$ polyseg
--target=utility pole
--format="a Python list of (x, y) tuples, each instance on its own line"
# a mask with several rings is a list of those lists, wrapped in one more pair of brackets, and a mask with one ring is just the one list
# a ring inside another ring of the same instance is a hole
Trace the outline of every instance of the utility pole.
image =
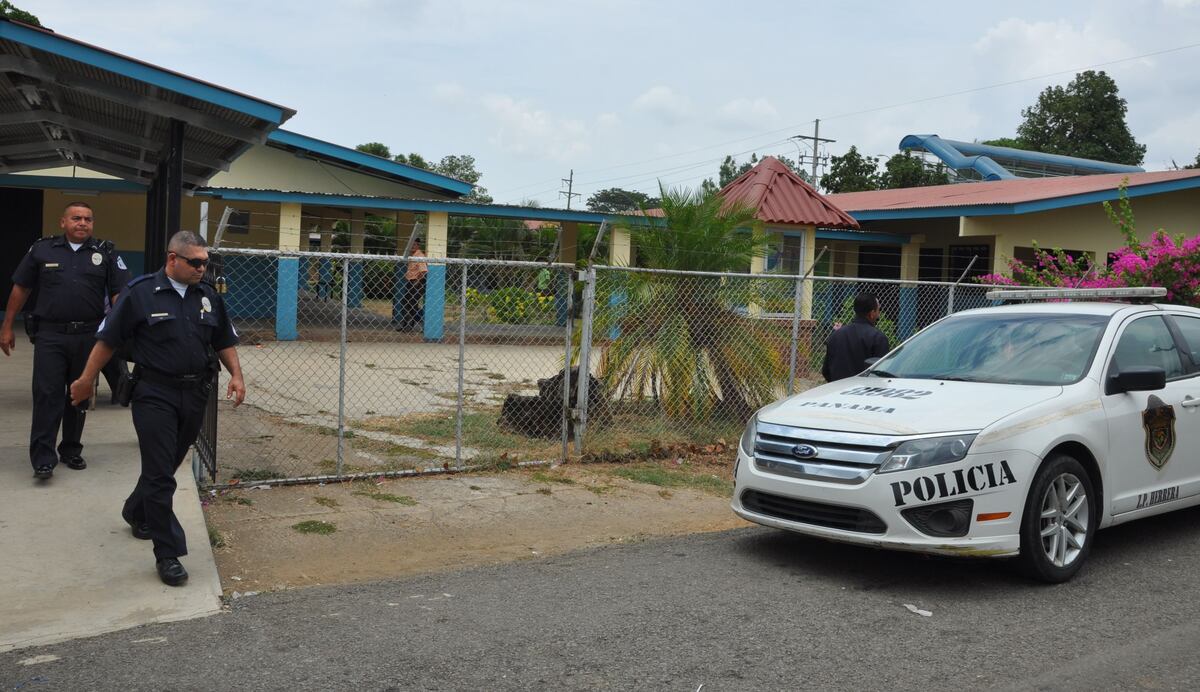
[(812, 136), (802, 135), (796, 135), (789, 138), (795, 140), (805, 140), (811, 142), (811, 147), (813, 152), (811, 160), (812, 166), (812, 185), (817, 188), (818, 182), (819, 147), (821, 143), (832, 143), (837, 140), (819, 138), (819, 127), (820, 119), (814, 120), (814, 132)]
[(569, 178), (560, 180), (567, 185), (567, 191), (560, 191), (560, 196), (565, 196), (567, 199), (567, 209), (570, 210), (573, 197), (580, 197), (582, 193), (573, 193), (573, 170), (571, 168)]

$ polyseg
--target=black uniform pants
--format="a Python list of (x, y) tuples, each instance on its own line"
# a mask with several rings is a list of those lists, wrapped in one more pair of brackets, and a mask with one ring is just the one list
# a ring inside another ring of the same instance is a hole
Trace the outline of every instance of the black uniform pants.
[[(67, 334), (43, 328), (36, 336), (34, 347), (34, 358), (32, 384), (33, 400), (33, 412), (30, 441), (30, 457), (33, 468), (45, 465), (56, 467), (60, 457), (79, 457), (83, 449), (80, 441), (86, 415), (71, 405), (67, 394), (69, 385), (81, 375), (89, 355), (95, 343), (94, 333)], [(55, 444), (61, 424), (62, 438), (56, 451)]]
[(199, 434), (210, 386), (188, 389), (180, 389), (142, 380), (135, 388), (131, 405), (133, 421), (138, 439), (141, 458), (141, 472), (135, 488), (124, 504), (123, 516), (132, 522), (148, 526), (156, 559), (177, 558), (187, 554), (185, 534), (173, 510), (173, 495), (177, 486), (174, 474)]

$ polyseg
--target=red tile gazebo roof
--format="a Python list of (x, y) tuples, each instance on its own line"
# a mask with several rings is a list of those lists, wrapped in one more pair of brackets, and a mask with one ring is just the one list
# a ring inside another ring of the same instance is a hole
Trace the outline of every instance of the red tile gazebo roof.
[(756, 210), (755, 218), (769, 224), (788, 224), (840, 229), (859, 229), (859, 223), (819, 193), (784, 164), (773, 157), (768, 156), (762, 159), (756, 166), (721, 189), (720, 195), (730, 201), (743, 202)]

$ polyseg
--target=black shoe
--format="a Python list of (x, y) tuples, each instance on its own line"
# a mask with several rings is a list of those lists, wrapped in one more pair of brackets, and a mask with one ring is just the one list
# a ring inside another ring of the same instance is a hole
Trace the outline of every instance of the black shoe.
[(40, 480), (45, 480), (51, 478), (53, 474), (53, 467), (47, 464), (36, 467), (34, 473), (34, 477)]
[(171, 586), (179, 586), (184, 584), (188, 578), (188, 574), (177, 558), (163, 558), (156, 561), (156, 568), (159, 575), (164, 584)]
[(76, 470), (81, 470), (87, 467), (86, 461), (81, 456), (76, 456), (72, 457), (65, 457), (61, 458), (61, 462), (69, 468)]
[(151, 537), (149, 525), (143, 522), (139, 523), (135, 522), (128, 517), (122, 514), (122, 519), (130, 526), (133, 537), (142, 540), (149, 540)]

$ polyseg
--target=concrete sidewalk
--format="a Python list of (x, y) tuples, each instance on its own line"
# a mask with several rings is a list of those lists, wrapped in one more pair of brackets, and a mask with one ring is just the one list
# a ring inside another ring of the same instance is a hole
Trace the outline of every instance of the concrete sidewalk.
[[(19, 335), (15, 353), (7, 359), (0, 353), (0, 651), (93, 635), (147, 624), (204, 616), (219, 612), (221, 589), (189, 460), (178, 471), (175, 510), (187, 534), (190, 554), (181, 560), (191, 576), (187, 585), (177, 588), (167, 587), (157, 578), (150, 541), (135, 540), (120, 516), (122, 503), (135, 484), (139, 471), (139, 454), (129, 409), (103, 404), (89, 414), (83, 438), (87, 469), (75, 472), (60, 463), (49, 481), (34, 480), (27, 452), (31, 411), (30, 378), (33, 346)], [(101, 399), (108, 400), (107, 386), (101, 383)]]

